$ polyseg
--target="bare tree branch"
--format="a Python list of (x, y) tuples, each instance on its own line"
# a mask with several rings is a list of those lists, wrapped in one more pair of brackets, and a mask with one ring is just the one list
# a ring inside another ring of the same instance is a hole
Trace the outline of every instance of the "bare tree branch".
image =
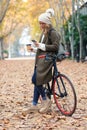
[(0, 16), (0, 24), (2, 22), (3, 18), (4, 18), (9, 5), (10, 0), (7, 0), (5, 4), (5, 5), (4, 9), (3, 6), (1, 9), (2, 4), (3, 0), (1, 0), (0, 3), (0, 10), (1, 8)]

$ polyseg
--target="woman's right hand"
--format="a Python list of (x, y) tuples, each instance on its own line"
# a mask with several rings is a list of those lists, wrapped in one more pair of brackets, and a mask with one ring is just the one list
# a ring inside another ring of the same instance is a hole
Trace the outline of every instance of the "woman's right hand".
[(35, 45), (38, 49), (39, 46), (39, 43), (37, 42), (36, 41)]

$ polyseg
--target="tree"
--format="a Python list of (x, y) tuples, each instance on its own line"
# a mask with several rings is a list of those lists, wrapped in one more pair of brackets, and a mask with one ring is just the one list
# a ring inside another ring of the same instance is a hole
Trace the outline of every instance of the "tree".
[[(80, 57), (80, 60), (86, 56), (87, 55), (86, 50), (87, 52), (86, 48), (87, 38), (87, 15), (81, 15), (80, 12), (80, 6), (79, 9), (79, 13), (78, 10), (74, 11), (74, 13), (73, 18), (71, 15), (70, 17), (64, 26), (65, 30), (65, 34), (66, 42), (69, 42), (69, 40), (72, 35), (73, 32), (73, 42), (74, 40), (73, 45), (73, 52), (75, 57), (74, 58)], [(69, 28), (70, 26), (69, 30), (68, 27), (69, 23), (68, 25), (69, 22), (70, 24), (73, 19), (73, 26), (70, 25)], [(74, 4), (77, 5), (77, 4), (78, 3)]]
[[(6, 14), (9, 4), (10, 0), (1, 0), (0, 3), (0, 24), (1, 24)], [(3, 59), (3, 37), (0, 37), (0, 58)]]
[(75, 1), (73, 0), (72, 1), (72, 18), (71, 25), (72, 29), (71, 42), (71, 54), (73, 60), (74, 58), (74, 19), (75, 7), (74, 9), (75, 5)]
[(80, 13), (79, 0), (75, 0), (77, 1), (77, 28), (79, 33), (80, 41), (80, 60), (82, 60), (82, 46), (83, 42), (82, 33), (80, 22)]
[[(6, 15), (3, 16), (5, 16), (0, 25), (0, 37), (4, 39), (8, 39), (6, 37), (10, 38), (9, 37), (10, 34), (15, 34), (13, 33), (16, 29), (18, 33), (20, 29), (20, 33), (21, 31), (21, 30), (27, 26), (28, 26), (32, 29), (31, 33), (32, 32), (31, 36), (32, 34), (35, 38), (36, 35), (35, 34), (37, 30), (39, 32), (37, 28), (38, 28), (38, 24), (36, 23), (38, 23), (37, 18), (38, 20), (38, 16), (41, 12), (45, 12), (43, 11), (47, 9), (45, 8), (48, 8), (48, 4), (46, 0), (39, 1), (33, 0), (35, 1), (30, 0), (29, 2), (25, 3), (24, 4), (22, 0), (18, 0), (16, 1), (10, 0), (9, 6), (7, 12), (6, 10)], [(1, 4), (2, 6), (1, 5), (2, 9), (4, 5), (2, 4)], [(6, 5), (6, 1), (4, 0), (4, 1)], [(39, 8), (40, 8), (40, 10), (36, 9)], [(45, 3), (45, 7), (44, 5)]]

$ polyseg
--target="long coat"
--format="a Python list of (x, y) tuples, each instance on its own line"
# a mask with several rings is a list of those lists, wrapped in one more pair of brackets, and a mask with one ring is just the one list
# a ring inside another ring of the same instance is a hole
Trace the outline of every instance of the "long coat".
[[(37, 50), (35, 62), (36, 68), (36, 85), (42, 85), (48, 83), (52, 78), (52, 65), (53, 65), (52, 61), (48, 61), (44, 59), (46, 58), (38, 58), (38, 56), (46, 54), (53, 54), (58, 52), (59, 43), (60, 39), (60, 35), (57, 33), (59, 32), (56, 32), (53, 28), (50, 34), (51, 41), (49, 38), (49, 30), (46, 36), (44, 37), (43, 41), (44, 45), (45, 43), (46, 51), (43, 51), (39, 49)], [(40, 41), (42, 36), (41, 34)]]

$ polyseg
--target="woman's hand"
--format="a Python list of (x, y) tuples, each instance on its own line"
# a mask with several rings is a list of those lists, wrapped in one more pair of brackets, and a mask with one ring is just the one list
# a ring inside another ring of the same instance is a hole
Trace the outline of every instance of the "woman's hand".
[(33, 48), (31, 47), (30, 51), (34, 52), (33, 51)]
[(39, 47), (39, 43), (37, 42), (35, 42), (35, 46), (38, 48)]
[(31, 51), (31, 44), (28, 44), (27, 46), (27, 50), (30, 51)]

